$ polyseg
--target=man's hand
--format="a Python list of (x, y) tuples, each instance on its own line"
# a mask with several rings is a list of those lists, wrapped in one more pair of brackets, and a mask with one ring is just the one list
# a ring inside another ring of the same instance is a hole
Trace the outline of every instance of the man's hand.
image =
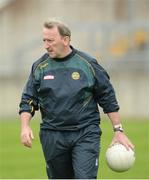
[[(124, 145), (125, 146), (128, 151), (130, 147), (133, 151), (134, 150), (134, 146), (128, 138), (124, 133), (124, 132), (119, 131), (115, 131), (114, 134), (114, 136), (110, 145), (111, 146), (115, 144), (115, 143), (119, 143)], [(108, 113), (108, 117), (109, 117), (112, 123), (112, 125), (113, 127), (117, 125), (120, 125), (121, 124), (120, 120), (120, 116), (118, 112), (110, 112), (112, 113)]]
[(32, 146), (32, 141), (34, 138), (32, 130), (29, 125), (29, 123), (32, 117), (30, 113), (26, 112), (22, 112), (20, 116), (21, 120), (21, 138), (20, 136), (22, 144), (27, 147), (31, 148)]
[(30, 127), (29, 126), (24, 128), (21, 130), (21, 141), (24, 146), (31, 148), (32, 146), (32, 141), (34, 138), (33, 133)]
[(20, 118), (21, 116), (21, 141), (24, 146), (26, 146), (30, 148), (32, 147), (32, 141), (34, 138), (33, 133), (29, 125), (29, 123), (31, 119), (31, 117), (32, 117), (30, 113), (26, 112), (22, 112), (24, 113), (21, 113)]
[(111, 146), (115, 144), (115, 143), (119, 143), (124, 145), (128, 151), (130, 147), (133, 151), (134, 150), (134, 146), (128, 138), (123, 132), (118, 131), (114, 133), (114, 136), (110, 145)]

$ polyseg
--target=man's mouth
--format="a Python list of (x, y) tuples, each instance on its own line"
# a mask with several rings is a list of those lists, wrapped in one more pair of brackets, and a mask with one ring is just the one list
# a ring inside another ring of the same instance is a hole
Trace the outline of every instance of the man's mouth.
[(50, 53), (52, 53), (54, 51), (52, 50), (46, 50)]

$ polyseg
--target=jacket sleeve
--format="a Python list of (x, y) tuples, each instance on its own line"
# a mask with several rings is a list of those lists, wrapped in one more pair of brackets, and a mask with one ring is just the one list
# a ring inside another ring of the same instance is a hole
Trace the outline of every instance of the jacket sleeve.
[(23, 112), (29, 112), (33, 117), (36, 109), (37, 110), (39, 109), (38, 104), (38, 98), (36, 89), (35, 82), (33, 74), (33, 66), (30, 74), (30, 75), (26, 84), (23, 91), (21, 101), (19, 107), (20, 107), (19, 112), (20, 115)]
[(94, 92), (95, 98), (97, 102), (103, 109), (104, 113), (117, 112), (119, 110), (119, 106), (116, 98), (114, 89), (111, 83), (110, 82), (110, 78), (109, 76), (102, 66), (99, 65), (96, 60), (92, 63), (92, 66), (94, 71), (95, 81), (95, 85)]

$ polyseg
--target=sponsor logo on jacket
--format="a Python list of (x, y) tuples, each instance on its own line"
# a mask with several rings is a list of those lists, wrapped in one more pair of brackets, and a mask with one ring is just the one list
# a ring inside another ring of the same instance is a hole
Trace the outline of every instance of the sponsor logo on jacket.
[(54, 75), (45, 75), (43, 79), (46, 80), (53, 80), (54, 79)]

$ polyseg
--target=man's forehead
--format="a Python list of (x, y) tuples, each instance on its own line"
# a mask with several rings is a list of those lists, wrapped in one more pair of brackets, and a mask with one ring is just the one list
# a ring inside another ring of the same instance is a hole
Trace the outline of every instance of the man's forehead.
[(53, 26), (55, 27), (48, 28), (44, 27), (43, 29), (43, 33), (46, 33), (59, 34), (60, 36), (57, 26)]

